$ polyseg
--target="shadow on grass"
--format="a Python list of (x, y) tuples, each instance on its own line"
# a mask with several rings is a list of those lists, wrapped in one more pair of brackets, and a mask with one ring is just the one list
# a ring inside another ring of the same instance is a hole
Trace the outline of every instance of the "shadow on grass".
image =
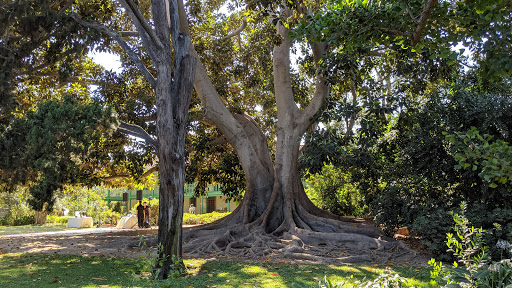
[[(43, 254), (5, 254), (0, 257), (0, 287), (155, 287), (214, 287), (218, 288), (239, 287), (298, 287), (293, 284), (299, 284), (303, 287), (318, 287), (317, 282), (326, 276), (336, 282), (349, 279), (353, 281), (375, 279), (380, 273), (384, 271), (385, 267), (353, 265), (347, 266), (277, 263), (194, 259), (184, 260), (190, 273), (185, 277), (156, 282), (145, 279), (148, 259), (140, 258), (105, 257), (88, 257), (73, 255)], [(428, 287), (429, 279), (429, 269), (425, 267), (392, 267), (393, 271), (403, 277), (408, 279), (407, 286)]]

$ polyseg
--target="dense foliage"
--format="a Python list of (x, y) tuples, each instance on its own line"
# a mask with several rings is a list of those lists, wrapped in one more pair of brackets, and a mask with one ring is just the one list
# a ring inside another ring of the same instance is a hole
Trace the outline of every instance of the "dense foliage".
[(44, 209), (51, 212), (55, 200), (53, 196), (55, 191), (62, 188), (64, 184), (98, 184), (101, 179), (97, 174), (104, 155), (101, 140), (115, 129), (117, 122), (112, 110), (103, 106), (99, 102), (81, 103), (73, 97), (65, 97), (64, 101), (47, 101), (42, 103), (36, 111), (30, 111), (20, 118), (15, 119), (0, 137), (0, 169), (3, 180), (7, 181), (7, 187), (14, 187), (20, 184), (32, 183), (29, 190), (32, 197), (28, 201), (35, 210), (40, 211)]
[[(436, 254), (445, 254), (444, 235), (452, 230), (453, 222), (448, 211), (457, 210), (460, 201), (468, 202), (467, 218), (487, 230), (488, 245), (492, 247), (499, 239), (512, 240), (502, 229), (510, 220), (507, 215), (512, 208), (512, 187), (509, 181), (512, 102), (510, 80), (510, 57), (498, 56), (512, 51), (507, 39), (511, 39), (510, 24), (511, 10), (510, 1), (462, 1), (454, 2), (418, 1), (401, 2), (385, 1), (332, 1), (331, 6), (300, 26), (298, 31), (317, 41), (327, 41), (336, 48), (325, 60), (325, 72), (333, 83), (331, 96), (318, 120), (324, 125), (307, 136), (301, 159), (302, 166), (313, 174), (322, 172), (323, 163), (331, 163), (347, 172), (352, 186), (358, 187), (376, 220), (390, 235), (399, 227), (406, 226), (419, 237), (426, 248)], [(425, 26), (413, 33), (408, 32), (421, 21), (426, 12), (431, 13)], [(416, 32), (428, 36), (415, 42)], [(428, 3), (435, 3), (428, 12)]]

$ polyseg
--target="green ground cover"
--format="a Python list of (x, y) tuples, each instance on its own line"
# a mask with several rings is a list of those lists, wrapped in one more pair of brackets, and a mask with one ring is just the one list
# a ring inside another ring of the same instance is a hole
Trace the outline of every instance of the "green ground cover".
[(7, 235), (27, 233), (33, 233), (42, 232), (55, 231), (64, 230), (77, 229), (75, 228), (68, 228), (67, 229), (66, 224), (47, 224), (43, 225), (34, 225), (12, 226), (0, 226), (0, 235)]
[[(41, 254), (5, 254), (0, 257), (0, 287), (127, 287), (218, 287), (318, 287), (316, 283), (327, 275), (331, 280), (339, 281), (349, 279), (353, 281), (367, 279), (373, 279), (386, 268), (379, 266), (362, 266), (358, 265), (346, 266), (324, 265), (313, 265), (265, 262), (261, 263), (194, 259), (185, 261), (189, 271), (189, 276), (156, 283), (146, 279), (147, 261), (143, 258), (135, 259), (99, 257), (85, 257), (73, 255)], [(429, 267), (392, 267), (393, 271), (408, 279), (406, 287), (429, 287)]]

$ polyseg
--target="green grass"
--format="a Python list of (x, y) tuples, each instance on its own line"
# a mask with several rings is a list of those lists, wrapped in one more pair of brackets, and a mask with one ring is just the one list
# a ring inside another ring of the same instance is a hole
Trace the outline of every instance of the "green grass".
[(43, 225), (34, 225), (12, 226), (0, 226), (0, 235), (8, 235), (26, 233), (31, 233), (42, 232), (55, 231), (71, 229), (76, 229), (74, 228), (68, 228), (67, 229), (66, 224), (47, 224)]
[[(260, 263), (194, 259), (185, 261), (190, 273), (186, 277), (157, 282), (144, 279), (147, 273), (140, 272), (145, 270), (147, 261), (142, 258), (135, 259), (98, 257), (86, 257), (71, 255), (43, 254), (5, 254), (0, 257), (0, 287), (132, 287), (210, 287), (214, 286), (218, 288), (237, 287), (294, 287), (293, 283), (318, 287), (316, 283), (326, 275), (332, 280), (339, 281), (346, 279), (358, 280), (373, 279), (385, 269), (381, 266), (362, 266), (358, 265), (348, 266), (295, 264), (266, 262)], [(429, 268), (407, 267), (392, 267), (395, 272), (408, 279), (407, 286), (428, 287), (429, 279)]]

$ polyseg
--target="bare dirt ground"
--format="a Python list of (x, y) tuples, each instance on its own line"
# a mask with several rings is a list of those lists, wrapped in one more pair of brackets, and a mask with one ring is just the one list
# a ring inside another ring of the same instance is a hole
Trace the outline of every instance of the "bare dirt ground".
[[(156, 246), (157, 227), (150, 229), (126, 229), (122, 230), (112, 229), (95, 229), (97, 228), (51, 232), (35, 233), (12, 235), (4, 235), (0, 236), (0, 254), (13, 253), (48, 253), (90, 256), (123, 257), (138, 257), (152, 255), (156, 255)], [(393, 265), (426, 265), (431, 256), (418, 250), (417, 257), (412, 259), (409, 257), (402, 259), (398, 258), (389, 260)], [(213, 255), (204, 255), (204, 258), (211, 259), (221, 259), (243, 261), (278, 261), (282, 260), (282, 256), (277, 253), (261, 259), (246, 257), (226, 257)], [(326, 255), (322, 261), (294, 260), (290, 262), (334, 264), (346, 264), (344, 263), (337, 263), (337, 255)], [(418, 249), (412, 245), (408, 246), (414, 249)], [(369, 265), (374, 263), (360, 263)], [(346, 254), (350, 254), (350, 251), (345, 251)], [(184, 258), (188, 258), (185, 253)]]

